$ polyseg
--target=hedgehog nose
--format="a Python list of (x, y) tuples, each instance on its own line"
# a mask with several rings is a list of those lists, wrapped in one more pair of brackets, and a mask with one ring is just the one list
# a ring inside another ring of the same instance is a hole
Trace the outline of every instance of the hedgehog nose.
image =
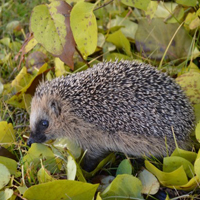
[(29, 147), (33, 144), (31, 143), (35, 143), (34, 142), (33, 138), (30, 137), (27, 142), (27, 144)]

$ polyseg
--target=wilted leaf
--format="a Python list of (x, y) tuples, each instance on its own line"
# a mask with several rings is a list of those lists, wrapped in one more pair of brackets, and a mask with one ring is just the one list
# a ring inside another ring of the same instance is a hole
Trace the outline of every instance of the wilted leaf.
[(7, 102), (7, 103), (19, 108), (22, 108), (27, 110), (27, 112), (29, 112), (30, 106), (31, 101), (32, 97), (30, 94), (27, 94), (20, 92), (10, 98)]
[(39, 183), (44, 183), (49, 182), (55, 180), (50, 174), (50, 172), (46, 169), (45, 169), (43, 165), (42, 166), (39, 171), (38, 170), (37, 176)]
[(106, 40), (107, 41), (112, 43), (118, 48), (122, 49), (127, 55), (131, 55), (130, 46), (130, 44), (128, 40), (121, 31), (122, 30), (119, 30), (111, 34), (109, 34)]
[(174, 156), (170, 157), (165, 157), (163, 163), (163, 171), (166, 172), (172, 172), (176, 170), (182, 166), (183, 166), (184, 169), (188, 177), (191, 178), (193, 177), (195, 173), (194, 172), (194, 168), (192, 164), (187, 160), (183, 158), (177, 156)]
[(199, 9), (195, 12), (190, 13), (192, 12), (190, 12), (188, 13), (186, 18), (185, 21), (184, 25), (187, 30), (189, 31), (190, 29), (192, 30), (198, 28), (200, 25), (199, 17), (200, 15), (200, 9)]
[(144, 10), (146, 10), (150, 2), (150, 0), (121, 0), (122, 3), (128, 6), (134, 7)]
[(6, 166), (0, 163), (0, 190), (5, 186), (7, 185), (10, 180), (10, 173), (8, 169), (7, 170)]
[(192, 163), (196, 160), (197, 154), (197, 153), (189, 151), (184, 150), (182, 149), (176, 148), (172, 154), (171, 153), (171, 157), (174, 156), (178, 156), (183, 158), (191, 162)]
[(17, 160), (16, 156), (5, 148), (1, 146), (0, 147), (0, 156), (7, 157), (5, 158), (10, 158), (14, 160)]
[[(20, 57), (19, 66), (18, 64), (18, 69), (20, 68), (21, 64), (24, 59), (25, 55), (26, 54), (32, 49), (33, 49), (38, 42), (35, 39), (33, 35), (33, 33), (29, 33), (28, 32), (27, 37), (20, 49), (18, 54), (15, 56), (15, 60), (16, 60), (18, 59), (19, 55)], [(20, 56), (21, 55), (20, 54), (22, 55)]]
[(199, 123), (200, 121), (200, 102), (199, 104), (195, 104), (194, 106), (195, 116), (196, 122)]
[[(0, 143), (8, 143), (12, 144), (16, 140), (13, 127), (11, 123), (7, 123), (6, 121), (1, 121), (0, 124)], [(8, 146), (5, 144), (0, 144), (3, 146)]]
[(14, 90), (15, 93), (18, 92), (29, 83), (32, 77), (31, 74), (27, 73), (27, 68), (25, 67), (24, 66), (12, 82), (11, 85)]
[(7, 187), (4, 191), (0, 191), (0, 200), (7, 200), (11, 198), (13, 194), (13, 190), (8, 188)]
[(131, 176), (132, 172), (132, 166), (129, 159), (124, 159), (119, 165), (116, 172), (116, 175), (123, 174), (130, 174)]
[(44, 75), (51, 69), (47, 69), (47, 64), (44, 64), (37, 72), (29, 81), (18, 93), (13, 96), (8, 100), (7, 99), (7, 103), (15, 106), (21, 108), (27, 109), (28, 113), (29, 112), (31, 99), (33, 94), (34, 94), (35, 90), (37, 86), (41, 80), (44, 80)]
[(70, 5), (63, 1), (54, 1), (49, 4), (41, 5), (37, 6), (33, 9), (30, 22), (30, 26), (31, 30), (34, 34), (35, 39), (41, 44), (45, 47), (45, 49), (54, 55), (58, 57), (67, 64), (73, 69), (73, 56), (75, 49), (75, 44), (73, 36), (71, 31), (69, 18), (71, 9)]
[(9, 171), (11, 175), (15, 175), (16, 178), (18, 176), (17, 169), (17, 162), (15, 160), (1, 156), (0, 157), (0, 163), (7, 167), (7, 168)]
[(76, 181), (66, 180), (56, 180), (54, 181), (37, 185), (31, 187), (24, 193), (23, 197), (30, 200), (57, 200), (79, 200), (83, 199), (87, 200), (91, 199), (92, 200), (97, 189), (98, 185), (93, 185), (88, 183), (84, 183)]
[(153, 18), (158, 7), (158, 6), (161, 2), (158, 3), (157, 1), (151, 1), (148, 6), (146, 12), (145, 10), (145, 15), (150, 19), (152, 19)]
[[(152, 19), (151, 23), (150, 23), (145, 19), (143, 19), (139, 20), (139, 24), (137, 32), (135, 37), (137, 50), (140, 52), (142, 52), (145, 57), (156, 59), (161, 59), (166, 49), (177, 29), (179, 25), (177, 23), (175, 24), (165, 24), (162, 19), (156, 19)], [(189, 51), (192, 41), (192, 39), (188, 34), (183, 27), (181, 27), (174, 38), (168, 50), (165, 58), (171, 60), (183, 59), (187, 57), (190, 53)]]
[(32, 34), (31, 37), (26, 40), (24, 44), (26, 44), (21, 47), (23, 48), (24, 46), (24, 53), (27, 53), (31, 50), (39, 43), (37, 41), (33, 36)]
[(85, 58), (86, 57), (94, 52), (97, 46), (97, 25), (96, 18), (93, 12), (93, 10), (96, 4), (86, 3), (88, 2), (79, 1), (73, 8), (71, 12), (70, 19), (71, 26), (74, 37), (75, 40), (79, 50), (82, 54)]
[(37, 143), (33, 143), (27, 153), (23, 158), (23, 162), (26, 163), (31, 163), (38, 164), (40, 163), (40, 159), (44, 159), (43, 163), (45, 167), (46, 168), (51, 172), (55, 172), (57, 169), (58, 171), (57, 166), (54, 154), (53, 153), (48, 147), (42, 144)]
[(148, 161), (146, 159), (145, 161), (145, 166), (147, 169), (149, 171), (156, 176), (161, 184), (165, 186), (174, 186), (178, 185), (178, 186), (186, 184), (188, 181), (188, 179), (185, 172), (183, 167), (182, 166), (176, 170), (172, 172), (163, 172), (158, 169)]
[(142, 195), (141, 196), (142, 186), (141, 181), (137, 178), (131, 175), (125, 174), (121, 175), (118, 175), (106, 189), (101, 194), (102, 199), (110, 198), (108, 199), (111, 200), (119, 200), (123, 198), (124, 199), (129, 199), (129, 198), (133, 199), (135, 198), (144, 199)]
[(20, 22), (21, 21), (12, 21), (8, 23), (6, 27), (6, 31), (12, 34), (13, 32), (17, 31), (17, 32), (21, 30), (22, 28)]
[(29, 55), (26, 60), (26, 66), (27, 68), (34, 67), (39, 69), (39, 68), (45, 64), (48, 60), (47, 56), (42, 52), (40, 51), (36, 51), (30, 54)]
[(139, 173), (138, 177), (142, 183), (142, 193), (145, 194), (152, 194), (152, 195), (157, 193), (160, 187), (160, 185), (158, 181), (155, 176), (148, 171), (144, 169), (143, 171)]
[(186, 93), (186, 94), (189, 98), (192, 104), (199, 104), (200, 102), (200, 70), (192, 69), (191, 68), (188, 72), (183, 74), (176, 78), (176, 82), (181, 86)]

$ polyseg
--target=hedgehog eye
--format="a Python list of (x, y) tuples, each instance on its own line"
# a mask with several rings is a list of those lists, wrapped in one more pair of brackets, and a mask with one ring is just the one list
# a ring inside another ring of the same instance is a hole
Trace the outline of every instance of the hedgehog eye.
[(43, 128), (48, 128), (49, 124), (50, 123), (46, 120), (42, 120), (41, 119), (40, 124)]

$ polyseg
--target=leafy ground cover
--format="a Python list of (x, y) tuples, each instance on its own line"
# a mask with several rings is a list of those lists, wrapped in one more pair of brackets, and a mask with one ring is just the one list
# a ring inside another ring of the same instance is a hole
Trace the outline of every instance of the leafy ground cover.
[[(2, 2), (0, 9), (0, 94), (0, 200), (27, 199), (31, 200), (54, 199), (98, 199), (191, 199), (200, 199), (200, 154), (198, 142), (200, 141), (200, 84), (199, 53), (200, 42), (199, 38), (200, 18), (199, 0), (180, 0), (166, 2), (145, 0), (131, 1), (126, 0), (116, 1), (93, 1), (89, 2), (79, 1), (20, 1), (10, 0)], [(36, 87), (41, 80), (48, 80), (64, 75), (69, 75), (85, 69), (102, 60), (114, 60), (119, 59), (137, 60), (152, 64), (175, 78), (185, 91), (194, 107), (196, 118), (196, 127), (191, 136), (193, 140), (193, 148), (189, 151), (182, 150), (175, 144), (176, 150), (162, 160), (144, 157), (144, 163), (140, 161), (122, 154), (112, 153), (106, 158), (90, 173), (82, 170), (81, 165), (85, 152), (65, 138), (46, 144), (33, 144), (30, 148), (25, 144), (29, 134), (29, 125), (30, 103)]]

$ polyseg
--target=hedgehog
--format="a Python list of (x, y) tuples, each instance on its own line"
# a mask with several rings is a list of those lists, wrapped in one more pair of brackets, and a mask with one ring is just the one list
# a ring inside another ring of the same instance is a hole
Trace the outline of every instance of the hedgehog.
[(179, 148), (186, 149), (190, 148), (190, 133), (194, 127), (194, 115), (193, 110), (186, 96), (178, 84), (174, 80), (166, 74), (159, 71), (151, 65), (138, 62), (129, 61), (100, 62), (87, 70), (63, 77), (56, 78), (51, 81), (47, 81), (40, 84), (37, 88), (31, 103), (30, 125), (31, 133), (28, 142), (29, 147), (33, 143), (42, 143), (48, 140), (62, 137), (66, 137), (70, 140), (78, 144), (83, 150), (87, 150), (85, 161), (86, 169), (91, 169), (110, 152), (121, 152), (127, 155), (136, 157), (147, 156), (163, 157), (172, 152), (176, 148), (175, 141), (176, 140)]

